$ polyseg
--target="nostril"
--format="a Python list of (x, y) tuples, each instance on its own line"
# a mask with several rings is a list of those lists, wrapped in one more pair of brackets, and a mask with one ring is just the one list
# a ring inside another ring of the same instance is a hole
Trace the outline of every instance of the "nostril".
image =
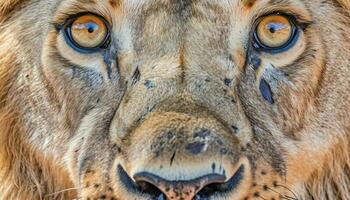
[(138, 187), (138, 188), (142, 193), (147, 194), (154, 197), (159, 197), (163, 195), (162, 191), (159, 189), (154, 185), (145, 181), (138, 181), (140, 182), (136, 182), (136, 183)]
[(218, 194), (224, 194), (232, 191), (238, 186), (240, 182), (243, 178), (244, 170), (244, 166), (242, 165), (232, 177), (230, 180), (224, 183), (213, 183), (206, 186), (200, 190), (197, 194), (197, 198), (208, 198)]
[(164, 197), (164, 194), (154, 185), (146, 181), (138, 181), (134, 182), (123, 168), (122, 166), (118, 165), (118, 174), (121, 184), (130, 192), (137, 194), (147, 194), (152, 197), (152, 199), (162, 200), (166, 199)]
[[(202, 199), (210, 195), (208, 193), (214, 193), (219, 190), (215, 188), (218, 188), (215, 183), (218, 183), (217, 185), (221, 185), (219, 183), (224, 183), (227, 178), (223, 175), (215, 174), (211, 174), (200, 177), (192, 180), (184, 181), (172, 181), (164, 179), (156, 175), (146, 172), (142, 172), (135, 175), (134, 178), (141, 191), (154, 197), (158, 197), (155, 199), (162, 199), (166, 196), (166, 199), (172, 199), (176, 200), (180, 199), (187, 200), (198, 199), (199, 197)], [(200, 190), (202, 191), (202, 197), (197, 195)], [(205, 186), (206, 190), (202, 190)]]
[(207, 198), (213, 195), (214, 194), (221, 192), (222, 188), (221, 189), (222, 184), (211, 184), (205, 187), (201, 190), (198, 192), (197, 196), (203, 198)]

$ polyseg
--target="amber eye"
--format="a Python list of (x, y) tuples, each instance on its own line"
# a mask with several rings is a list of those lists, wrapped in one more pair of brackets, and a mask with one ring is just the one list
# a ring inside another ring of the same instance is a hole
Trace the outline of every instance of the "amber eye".
[(280, 50), (288, 46), (292, 43), (295, 38), (297, 31), (296, 27), (293, 21), (286, 16), (276, 15), (272, 15), (262, 18), (258, 24), (255, 31), (255, 39), (259, 46), (265, 50)]
[(87, 14), (78, 17), (74, 19), (70, 22), (66, 28), (66, 39), (69, 44), (80, 51), (95, 51), (102, 48), (106, 47), (109, 40), (109, 29), (107, 24), (103, 18), (92, 14)]

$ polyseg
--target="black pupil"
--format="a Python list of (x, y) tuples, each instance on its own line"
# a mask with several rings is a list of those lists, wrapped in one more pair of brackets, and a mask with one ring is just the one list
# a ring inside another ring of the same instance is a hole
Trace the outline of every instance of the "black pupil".
[(93, 33), (95, 31), (99, 28), (97, 24), (92, 22), (90, 22), (86, 24), (86, 27), (89, 33)]
[(276, 22), (272, 22), (267, 25), (267, 29), (272, 33), (277, 33), (275, 32), (280, 31), (286, 28), (284, 24)]

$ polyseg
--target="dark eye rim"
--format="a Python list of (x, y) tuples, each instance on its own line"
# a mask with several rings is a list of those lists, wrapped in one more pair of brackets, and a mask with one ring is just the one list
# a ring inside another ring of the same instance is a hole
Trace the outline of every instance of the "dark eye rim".
[[(98, 52), (108, 48), (110, 44), (111, 40), (111, 29), (110, 25), (106, 19), (99, 15), (94, 13), (88, 12), (83, 12), (81, 13), (75, 14), (68, 18), (63, 27), (63, 35), (65, 40), (68, 45), (76, 51), (77, 51), (81, 53), (89, 54)], [(95, 47), (84, 47), (80, 45), (73, 39), (71, 31), (71, 27), (75, 20), (76, 20), (80, 17), (85, 16), (87, 15), (91, 15), (99, 18), (104, 24), (107, 30), (106, 33), (107, 33), (104, 39), (100, 44)]]
[[(301, 29), (298, 25), (296, 18), (288, 14), (280, 13), (273, 13), (271, 14), (265, 15), (259, 18), (256, 22), (254, 26), (253, 39), (254, 43), (253, 46), (256, 50), (274, 54), (282, 53), (288, 50), (294, 46), (297, 42), (299, 38)], [(265, 45), (261, 42), (257, 33), (258, 26), (263, 19), (270, 16), (281, 16), (286, 18), (290, 22), (292, 29), (292, 33), (288, 41), (282, 45), (278, 47), (270, 47), (266, 45)]]

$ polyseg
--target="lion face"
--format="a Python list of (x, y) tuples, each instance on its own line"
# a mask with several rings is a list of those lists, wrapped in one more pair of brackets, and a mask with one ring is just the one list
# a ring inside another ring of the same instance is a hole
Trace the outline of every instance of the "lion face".
[[(1, 43), (0, 64), (3, 69), (18, 63), (19, 68), (12, 82), (14, 86), (9, 91), (15, 99), (10, 110), (20, 118), (15, 124), (21, 124), (20, 141), (25, 155), (31, 155), (36, 164), (25, 168), (40, 168), (40, 173), (34, 170), (31, 176), (39, 180), (38, 190), (21, 190), (26, 196), (50, 198), (63, 198), (69, 187), (77, 191), (68, 198), (137, 200), (160, 199), (176, 200), (209, 199), (213, 200), (284, 199), (312, 198), (317, 191), (310, 191), (319, 174), (326, 173), (328, 164), (333, 161), (332, 152), (339, 152), (347, 146), (350, 120), (349, 76), (350, 30), (346, 2), (293, 0), (274, 1), (262, 0), (123, 0), (98, 0), (60, 0), (17, 2), (17, 11), (9, 12), (10, 17), (4, 18), (0, 38)], [(0, 194), (16, 197), (2, 188)]]

